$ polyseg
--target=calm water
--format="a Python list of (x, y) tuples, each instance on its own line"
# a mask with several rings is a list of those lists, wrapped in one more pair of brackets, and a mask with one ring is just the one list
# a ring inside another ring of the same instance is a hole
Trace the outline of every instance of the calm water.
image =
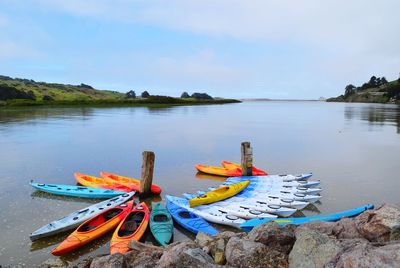
[[(218, 185), (220, 181), (196, 174), (194, 167), (195, 163), (217, 164), (222, 160), (240, 160), (240, 142), (249, 140), (253, 146), (255, 166), (267, 169), (271, 174), (286, 173), (314, 172), (314, 178), (322, 181), (323, 194), (322, 201), (302, 212), (306, 215), (342, 210), (367, 203), (400, 202), (399, 158), (400, 152), (400, 107), (395, 105), (355, 104), (311, 102), (279, 102), (275, 101), (209, 106), (176, 107), (163, 109), (133, 108), (37, 108), (0, 109), (0, 224), (0, 265), (15, 264), (36, 265), (51, 257), (50, 252), (66, 235), (57, 236), (33, 243), (29, 239), (30, 232), (51, 221), (96, 201), (59, 197), (34, 191), (28, 183), (31, 179), (46, 183), (75, 184), (73, 175), (75, 171), (96, 175), (103, 170), (136, 177), (140, 176), (141, 152), (149, 149), (156, 153), (155, 182), (162, 186), (165, 193), (177, 195)], [(109, 235), (63, 258), (72, 263), (85, 256), (108, 252)], [(176, 229), (174, 240), (184, 239), (189, 234), (181, 229)], [(162, 200), (163, 196), (146, 202)], [(147, 234), (146, 240), (151, 241), (151, 235)]]

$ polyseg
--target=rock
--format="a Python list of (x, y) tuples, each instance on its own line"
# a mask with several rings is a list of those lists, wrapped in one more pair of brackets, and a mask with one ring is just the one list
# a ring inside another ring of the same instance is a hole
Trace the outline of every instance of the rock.
[(340, 239), (356, 239), (363, 238), (363, 237), (358, 230), (357, 225), (354, 219), (350, 218), (344, 218), (339, 221), (333, 224), (332, 234), (337, 238)]
[(396, 240), (400, 240), (400, 225), (398, 225), (394, 226), (391, 230), (390, 235), (390, 239), (391, 241)]
[(52, 258), (48, 259), (39, 266), (42, 268), (64, 268), (68, 267), (68, 263), (66, 261), (62, 260), (59, 258)]
[(269, 248), (262, 243), (256, 242), (246, 239), (242, 239), (238, 237), (231, 237), (227, 243), (225, 252), (226, 256), (227, 264), (234, 267), (244, 267), (248, 268), (265, 267), (263, 268), (272, 267), (287, 267), (288, 265), (285, 254)]
[(189, 241), (187, 242), (176, 243), (167, 247), (160, 259), (158, 263), (158, 267), (180, 267), (184, 268), (189, 267), (198, 267), (200, 268), (215, 267), (213, 260), (210, 256), (201, 249), (200, 249), (196, 243)]
[(304, 224), (297, 228), (306, 228), (320, 232), (328, 235), (332, 235), (333, 233), (333, 228), (334, 228), (336, 223), (334, 222), (310, 222)]
[(221, 265), (225, 264), (226, 261), (225, 252), (226, 243), (224, 239), (221, 238), (217, 240), (211, 252), (215, 263)]
[(341, 250), (339, 243), (335, 238), (331, 238), (327, 235), (311, 229), (302, 227), (304, 228), (298, 228), (295, 233), (296, 235), (296, 241), (294, 245), (292, 250), (289, 255), (289, 263), (290, 267), (308, 268), (317, 267), (324, 267), (328, 263), (332, 261)]
[(126, 259), (124, 255), (119, 253), (115, 253), (117, 254), (108, 255), (94, 258), (91, 263), (90, 268), (127, 268), (129, 267)]
[(383, 268), (400, 267), (400, 242), (379, 247), (375, 247), (370, 244), (364, 243), (359, 245), (355, 247), (351, 250), (344, 253), (340, 256), (338, 261), (336, 267), (346, 268), (357, 267), (378, 267)]
[(164, 252), (164, 249), (160, 247), (154, 246), (150, 244), (146, 244), (133, 240), (130, 241), (128, 247), (132, 250), (125, 254), (126, 259), (130, 267), (137, 267), (148, 268), (155, 267), (158, 263), (159, 260)]
[(93, 257), (90, 257), (86, 258), (78, 263), (77, 264), (69, 265), (68, 268), (90, 268), (91, 263), (93, 259)]
[(278, 223), (272, 222), (268, 222), (268, 223), (260, 225), (254, 228), (250, 231), (248, 235), (248, 239), (252, 241), (259, 242), (269, 247), (279, 251), (288, 255), (295, 242), (295, 238), (294, 231), (296, 227), (293, 225), (288, 225), (284, 227), (279, 227)]
[(357, 228), (362, 236), (370, 241), (375, 242), (389, 241), (392, 228), (395, 228), (395, 226), (400, 225), (400, 206), (398, 205), (384, 204), (384, 205), (375, 210), (367, 211), (363, 213), (359, 216), (356, 219)]
[(203, 247), (208, 246), (211, 242), (215, 240), (216, 238), (212, 236), (202, 232), (199, 232), (196, 236), (195, 241), (199, 246), (203, 248)]

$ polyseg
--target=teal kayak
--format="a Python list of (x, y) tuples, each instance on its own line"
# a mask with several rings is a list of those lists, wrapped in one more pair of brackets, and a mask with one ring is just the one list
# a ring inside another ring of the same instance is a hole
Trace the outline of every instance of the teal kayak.
[(283, 226), (291, 224), (295, 225), (299, 225), (310, 222), (331, 221), (337, 221), (345, 217), (353, 217), (358, 215), (367, 210), (375, 208), (373, 204), (368, 204), (363, 206), (344, 211), (331, 214), (305, 217), (289, 218), (270, 219), (266, 218), (260, 219), (258, 218), (249, 220), (241, 224), (240, 228), (246, 231), (251, 231), (255, 227), (262, 224), (267, 222), (272, 221), (276, 222), (279, 226)]
[(38, 190), (57, 195), (69, 196), (85, 198), (111, 198), (120, 195), (124, 194), (124, 192), (107, 189), (87, 187), (81, 186), (76, 186), (56, 184), (46, 184), (30, 182), (31, 186)]
[(158, 203), (153, 206), (150, 217), (150, 229), (153, 235), (157, 241), (160, 245), (165, 246), (170, 242), (173, 234), (173, 221), (171, 215), (165, 207), (160, 203)]

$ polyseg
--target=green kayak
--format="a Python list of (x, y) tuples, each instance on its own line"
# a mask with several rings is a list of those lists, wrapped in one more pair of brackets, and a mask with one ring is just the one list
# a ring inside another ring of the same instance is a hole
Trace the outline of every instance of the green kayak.
[(165, 207), (160, 203), (156, 203), (153, 207), (150, 218), (150, 228), (152, 233), (155, 238), (162, 246), (166, 246), (170, 241), (172, 237), (173, 233), (173, 221), (171, 215)]

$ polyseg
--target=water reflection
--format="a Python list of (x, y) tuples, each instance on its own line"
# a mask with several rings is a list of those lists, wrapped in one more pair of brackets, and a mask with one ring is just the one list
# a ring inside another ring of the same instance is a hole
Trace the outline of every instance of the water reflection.
[(225, 182), (227, 177), (213, 175), (207, 174), (201, 172), (197, 172), (195, 175), (196, 178), (199, 179), (203, 180), (203, 179), (207, 180), (211, 180)]
[(355, 119), (368, 122), (372, 126), (377, 126), (392, 125), (396, 126), (397, 133), (400, 134), (400, 106), (396, 105), (380, 104), (370, 104), (366, 106), (346, 106), (344, 111), (345, 119), (351, 121)]

